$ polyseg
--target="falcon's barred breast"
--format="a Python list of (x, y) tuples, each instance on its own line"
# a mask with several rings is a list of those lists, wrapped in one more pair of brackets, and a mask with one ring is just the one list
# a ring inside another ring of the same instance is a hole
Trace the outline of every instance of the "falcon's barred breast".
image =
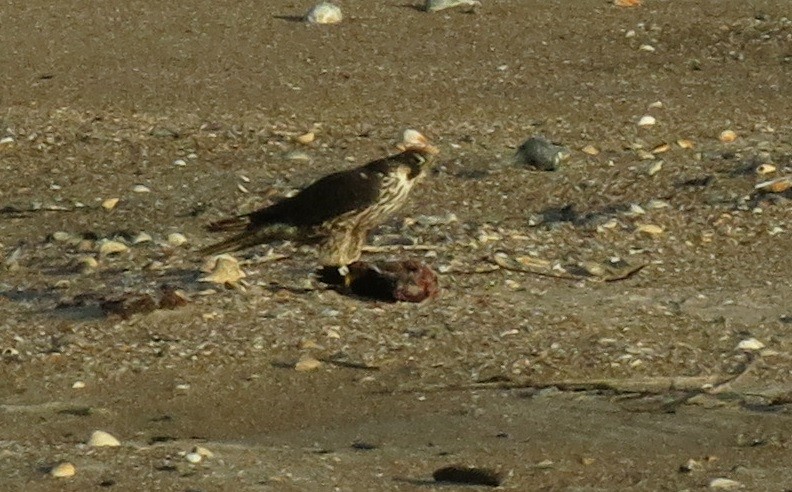
[(290, 240), (303, 244), (317, 245), (320, 263), (324, 266), (344, 266), (359, 260), (368, 233), (404, 205), (413, 186), (423, 177), (432, 158), (437, 152), (434, 147), (428, 146), (407, 148), (401, 153), (371, 162), (358, 168), (334, 173), (321, 178), (292, 197), (286, 198), (270, 206), (236, 217), (219, 221), (208, 226), (209, 231), (241, 231), (229, 239), (202, 249), (201, 254), (213, 254), (239, 250), (276, 240)]

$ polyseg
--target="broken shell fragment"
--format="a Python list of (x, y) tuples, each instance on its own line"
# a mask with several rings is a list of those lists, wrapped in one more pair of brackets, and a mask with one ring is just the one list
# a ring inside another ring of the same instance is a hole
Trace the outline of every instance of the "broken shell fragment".
[(782, 193), (792, 188), (792, 176), (785, 176), (760, 183), (755, 186), (755, 190), (766, 193)]
[(341, 10), (338, 6), (328, 2), (323, 2), (316, 5), (307, 13), (305, 18), (308, 23), (315, 24), (334, 24), (342, 22), (343, 16)]

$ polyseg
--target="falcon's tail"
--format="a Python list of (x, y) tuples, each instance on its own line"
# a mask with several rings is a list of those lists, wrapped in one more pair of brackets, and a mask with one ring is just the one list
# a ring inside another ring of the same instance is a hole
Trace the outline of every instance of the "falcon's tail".
[(235, 231), (242, 230), (247, 227), (250, 222), (250, 219), (248, 215), (239, 216), (223, 219), (213, 222), (205, 226), (205, 229), (210, 232)]
[[(212, 255), (229, 252), (237, 251), (258, 245), (274, 241), (285, 240), (301, 240), (299, 228), (284, 224), (274, 224), (250, 230), (246, 230), (218, 243), (199, 249), (198, 253), (202, 255)], [(239, 229), (238, 225), (234, 223), (232, 227), (213, 229), (211, 230), (224, 230)], [(227, 221), (221, 221), (215, 224), (220, 224)], [(214, 225), (210, 224), (209, 228)]]

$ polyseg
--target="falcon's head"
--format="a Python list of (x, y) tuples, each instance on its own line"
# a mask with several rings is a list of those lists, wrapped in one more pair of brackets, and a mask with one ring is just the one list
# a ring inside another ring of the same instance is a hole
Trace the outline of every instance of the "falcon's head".
[(397, 157), (398, 163), (397, 172), (407, 179), (412, 180), (423, 176), (431, 165), (434, 158), (439, 153), (439, 149), (431, 144), (427, 138), (416, 130), (409, 129), (404, 132), (402, 142), (396, 146), (402, 152)]
[(414, 180), (422, 177), (427, 173), (433, 162), (436, 152), (423, 147), (419, 148), (409, 147), (393, 158), (390, 172), (399, 175), (399, 177), (405, 180)]

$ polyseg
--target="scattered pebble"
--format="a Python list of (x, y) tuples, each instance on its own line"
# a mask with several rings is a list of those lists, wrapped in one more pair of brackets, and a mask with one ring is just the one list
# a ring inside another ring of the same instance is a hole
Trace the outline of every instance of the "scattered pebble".
[(599, 154), (600, 150), (596, 147), (592, 145), (589, 144), (582, 149), (582, 152), (586, 154), (591, 156), (595, 156)]
[(51, 236), (52, 239), (57, 242), (67, 242), (71, 241), (74, 237), (73, 235), (67, 232), (63, 231), (55, 231)]
[(649, 236), (656, 236), (661, 235), (665, 230), (661, 227), (653, 224), (639, 224), (636, 230), (638, 233), (642, 233)]
[(132, 243), (134, 245), (152, 241), (152, 236), (147, 233), (143, 232), (140, 232), (133, 238)]
[(556, 145), (540, 137), (532, 137), (527, 140), (518, 148), (514, 159), (516, 164), (526, 166), (533, 167), (539, 170), (550, 171), (556, 170), (562, 161), (570, 156), (569, 150), (564, 147)]
[(77, 381), (73, 383), (72, 388), (75, 389), (81, 389), (85, 388), (86, 384), (82, 381)]
[(95, 430), (92, 434), (90, 438), (87, 442), (88, 446), (95, 447), (116, 447), (120, 446), (119, 440), (110, 434), (104, 431), (100, 430)]
[(693, 459), (689, 459), (686, 463), (680, 466), (679, 471), (685, 473), (687, 473), (703, 471), (704, 469), (703, 465), (699, 462)]
[(341, 10), (338, 6), (328, 2), (323, 2), (310, 9), (305, 18), (308, 23), (315, 24), (334, 24), (342, 22), (343, 16)]
[(656, 48), (651, 45), (646, 44), (642, 44), (639, 48), (639, 50), (647, 52), (655, 52), (656, 50)]
[(641, 4), (641, 0), (614, 0), (614, 5), (620, 7), (631, 7), (640, 6)]
[(477, 0), (426, 0), (424, 8), (426, 12), (434, 12), (460, 6), (464, 6), (473, 8), (481, 6), (481, 2)]
[(315, 139), (315, 133), (313, 132), (308, 132), (306, 133), (295, 137), (295, 141), (301, 144), (306, 145), (312, 143)]
[(656, 124), (656, 120), (653, 116), (649, 115), (644, 115), (646, 116), (641, 117), (639, 121), (638, 122), (638, 126), (642, 127), (646, 127), (655, 125)]
[(78, 261), (80, 272), (84, 274), (88, 274), (94, 271), (98, 268), (99, 264), (95, 258), (91, 256), (82, 256)]
[(177, 159), (173, 161), (173, 165), (176, 166), (181, 167), (185, 167), (187, 164), (187, 162), (183, 159)]
[(192, 452), (197, 454), (204, 458), (206, 458), (210, 459), (214, 457), (214, 453), (207, 449), (207, 448), (200, 446), (195, 446)]
[(205, 282), (209, 282), (223, 285), (228, 284), (233, 285), (241, 279), (247, 276), (240, 268), (237, 260), (232, 256), (228, 254), (222, 254), (209, 259), (205, 265), (204, 270), (210, 272), (210, 274), (198, 280)]
[(648, 105), (648, 108), (651, 109), (662, 109), (664, 106), (662, 101), (656, 101)]
[(760, 164), (756, 169), (756, 173), (759, 175), (765, 175), (770, 174), (776, 172), (777, 169), (775, 165), (771, 164)]
[(307, 162), (311, 160), (310, 155), (305, 152), (301, 151), (294, 150), (294, 151), (287, 152), (284, 156), (285, 160), (296, 161), (300, 161)]
[(0, 146), (13, 145), (15, 142), (14, 138), (10, 136), (5, 136), (7, 137), (0, 138)]
[(737, 135), (734, 131), (730, 130), (725, 130), (721, 132), (719, 136), (719, 140), (724, 143), (729, 143), (733, 142), (737, 139)]
[(202, 461), (203, 457), (199, 454), (194, 452), (190, 452), (185, 455), (185, 459), (189, 462), (193, 464), (196, 464)]
[(657, 146), (651, 150), (651, 154), (658, 154), (667, 152), (671, 149), (670, 145), (664, 143)]
[(737, 481), (725, 478), (716, 478), (709, 482), (709, 489), (722, 490), (737, 490), (743, 488), (743, 484)]
[(695, 145), (693, 141), (688, 139), (680, 139), (676, 141), (676, 142), (679, 147), (683, 149), (692, 149)]
[(104, 200), (101, 205), (103, 208), (109, 211), (115, 208), (119, 201), (119, 198), (111, 198)]
[(178, 247), (183, 245), (187, 243), (187, 238), (183, 234), (179, 233), (172, 233), (168, 235), (167, 240), (168, 244), (173, 247)]
[(144, 185), (138, 184), (139, 185), (135, 185), (132, 189), (133, 192), (138, 193), (146, 193), (151, 192), (150, 188)]
[(765, 346), (765, 344), (758, 340), (754, 338), (751, 338), (740, 341), (737, 347), (738, 350), (751, 351), (757, 351), (763, 349)]
[(105, 256), (113, 254), (123, 253), (129, 250), (129, 247), (125, 244), (118, 241), (103, 239), (105, 240), (100, 241), (98, 250), (101, 256)]
[(63, 462), (53, 467), (50, 471), (50, 476), (57, 478), (66, 478), (74, 476), (76, 474), (76, 470), (75, 466), (71, 463), (67, 462)]
[(648, 176), (653, 176), (657, 174), (658, 172), (662, 170), (664, 164), (663, 161), (657, 161), (652, 163), (649, 167), (646, 172)]
[(295, 370), (299, 372), (307, 372), (315, 370), (322, 366), (322, 362), (310, 356), (302, 356), (295, 365)]

